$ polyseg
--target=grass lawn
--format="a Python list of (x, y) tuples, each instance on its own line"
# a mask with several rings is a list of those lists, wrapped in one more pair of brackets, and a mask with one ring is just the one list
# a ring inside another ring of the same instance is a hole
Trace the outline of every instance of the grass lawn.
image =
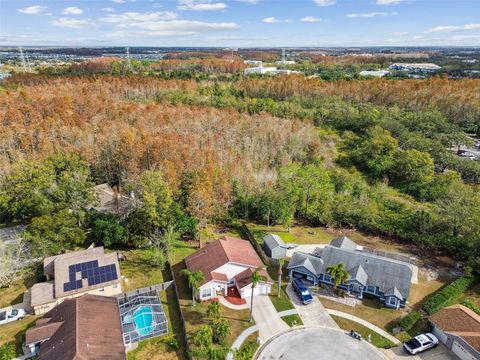
[(332, 316), (332, 317), (341, 329), (348, 331), (353, 330), (357, 332), (361, 335), (364, 340), (368, 341), (368, 336), (371, 335), (371, 343), (375, 346), (379, 348), (383, 348), (387, 346), (394, 346), (394, 344), (389, 340), (385, 338), (377, 333), (362, 325), (348, 319), (343, 318), (336, 316)]
[(17, 350), (17, 354), (23, 354), (22, 345), (24, 337), (25, 331), (29, 328), (35, 325), (35, 322), (37, 318), (36, 316), (28, 316), (23, 319), (0, 326), (0, 346), (6, 343), (13, 342), (15, 343)]
[(472, 287), (464, 294), (460, 300), (460, 302), (464, 300), (468, 300), (475, 304), (475, 305), (480, 306), (480, 284), (477, 284)]
[(257, 340), (258, 336), (258, 332), (254, 332), (246, 338), (246, 339), (240, 348), (235, 355), (234, 354), (235, 359), (245, 360), (249, 360), (253, 358), (253, 356), (259, 347), (259, 344)]
[(321, 297), (320, 300), (326, 309), (333, 309), (354, 315), (388, 331), (392, 330), (401, 318), (407, 314), (402, 308), (398, 310), (386, 308), (381, 306), (380, 302), (374, 299), (364, 299), (363, 304), (353, 307), (346, 305)]
[(33, 270), (27, 272), (23, 278), (19, 279), (14, 282), (9, 286), (4, 288), (0, 288), (0, 308), (6, 307), (14, 304), (23, 303), (23, 296), (27, 289), (31, 287), (36, 282), (36, 278)]
[[(140, 342), (137, 348), (127, 354), (129, 360), (139, 359), (162, 360), (187, 359), (186, 354), (186, 345), (181, 334), (181, 321), (178, 307), (175, 300), (175, 294), (174, 289), (170, 289), (164, 292), (160, 292), (160, 298), (168, 321), (169, 331), (168, 335), (150, 339)], [(163, 271), (159, 268), (151, 265), (145, 261), (145, 250), (137, 249), (133, 250), (121, 250), (126, 255), (127, 260), (120, 262), (121, 273), (126, 278), (122, 283), (122, 287), (125, 292), (135, 289), (149, 286), (171, 280), (171, 275), (168, 269)], [(169, 345), (174, 338), (178, 343), (178, 349)]]

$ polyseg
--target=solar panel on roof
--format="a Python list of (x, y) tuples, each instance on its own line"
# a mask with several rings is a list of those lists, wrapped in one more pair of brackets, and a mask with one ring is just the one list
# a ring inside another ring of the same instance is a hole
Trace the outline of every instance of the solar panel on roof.
[[(64, 283), (64, 290), (65, 292), (83, 288), (83, 279), (87, 279), (88, 286), (91, 286), (119, 279), (118, 278), (115, 264), (110, 264), (98, 267), (98, 260), (75, 264), (69, 266), (69, 282)], [(77, 274), (80, 272), (81, 278), (77, 280)]]

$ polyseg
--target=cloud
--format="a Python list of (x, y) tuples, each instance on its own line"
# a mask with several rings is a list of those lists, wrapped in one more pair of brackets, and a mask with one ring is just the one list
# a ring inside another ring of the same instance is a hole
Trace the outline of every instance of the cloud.
[(113, 2), (117, 4), (122, 4), (126, 2), (125, 0), (110, 0)]
[(52, 25), (57, 26), (71, 28), (78, 29), (92, 26), (96, 26), (95, 25), (90, 19), (77, 19), (65, 17), (61, 17), (53, 20), (51, 22)]
[(112, 36), (163, 36), (186, 35), (193, 35), (201, 33), (230, 30), (238, 29), (238, 24), (231, 22), (212, 22), (182, 20), (178, 20), (176, 12), (168, 11), (160, 12), (147, 12), (143, 13), (135, 12), (127, 12), (120, 14), (108, 14), (99, 20), (113, 25), (118, 29), (110, 34)]
[(116, 11), (112, 8), (110, 7), (104, 7), (106, 8), (102, 8), (102, 11), (107, 12), (111, 12), (109, 13), (114, 12)]
[(261, 20), (265, 23), (270, 23), (268, 24), (275, 23), (282, 22), (274, 17), (268, 17)]
[(431, 28), (426, 31), (426, 33), (447, 33), (464, 31), (473, 30), (480, 30), (480, 23), (476, 24), (468, 24), (461, 26), (438, 26)]
[(458, 35), (450, 38), (450, 40), (457, 42), (468, 41), (474, 40), (476, 41), (480, 41), (480, 35)]
[(336, 0), (314, 0), (314, 1), (316, 5), (321, 7), (330, 6), (334, 5), (336, 2)]
[(385, 12), (373, 12), (369, 13), (354, 13), (346, 14), (347, 17), (352, 18), (369, 18), (376, 17), (395, 16), (399, 14), (395, 12), (389, 12), (391, 13)]
[(216, 2), (209, 0), (179, 0), (179, 5), (176, 7), (180, 10), (206, 11), (223, 10), (227, 8), (226, 4), (222, 2)]
[(35, 5), (27, 7), (20, 9), (18, 9), (18, 12), (25, 14), (32, 15), (40, 15), (45, 13), (47, 8), (47, 6)]
[(410, 34), (407, 32), (395, 32), (391, 35), (400, 37), (402, 36), (406, 36)]
[(256, 4), (260, 2), (261, 1), (263, 0), (237, 0), (237, 1), (246, 3), (251, 4)]
[(156, 12), (147, 12), (143, 13), (133, 12), (126, 12), (122, 14), (109, 14), (99, 20), (109, 23), (122, 27), (134, 26), (140, 24), (149, 22), (173, 20), (177, 18), (177, 13), (170, 11), (158, 11)]
[(322, 20), (313, 16), (306, 16), (304, 17), (300, 20), (301, 22), (312, 23), (320, 22)]
[(376, 4), (379, 5), (393, 5), (398, 4), (406, 0), (376, 0)]
[(77, 7), (66, 7), (62, 12), (62, 14), (69, 15), (79, 15), (83, 14), (83, 10)]

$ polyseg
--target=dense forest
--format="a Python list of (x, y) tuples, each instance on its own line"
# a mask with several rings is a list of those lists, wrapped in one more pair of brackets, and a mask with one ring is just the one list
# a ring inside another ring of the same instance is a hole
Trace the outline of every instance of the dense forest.
[[(124, 63), (113, 61), (87, 63), (31, 74), (11, 76), (0, 87), (0, 217), (3, 222), (28, 221), (27, 234), (42, 254), (54, 253), (60, 248), (73, 246), (89, 237), (139, 246), (147, 244), (155, 232), (173, 226), (187, 237), (196, 235), (204, 224), (238, 218), (283, 224), (288, 227), (298, 220), (316, 225), (355, 227), (452, 254), (480, 268), (480, 162), (458, 157), (455, 153), (457, 147), (471, 144), (470, 134), (480, 135), (480, 80), (470, 79), (454, 80), (438, 77), (420, 80), (358, 79), (331, 81), (300, 76), (258, 77), (245, 78), (239, 74), (244, 64), (235, 60), (213, 59), (173, 59), (151, 64), (135, 64), (135, 73), (129, 72)], [(134, 190), (143, 205), (124, 218), (102, 218), (83, 209), (91, 200), (88, 188), (104, 182), (117, 186), (126, 193)]]

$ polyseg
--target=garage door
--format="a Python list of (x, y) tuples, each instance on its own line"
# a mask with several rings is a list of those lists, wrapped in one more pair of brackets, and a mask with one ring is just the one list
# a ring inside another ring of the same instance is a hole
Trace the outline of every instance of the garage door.
[[(267, 294), (267, 291), (268, 289), (266, 284), (257, 284), (257, 285), (254, 290), (254, 295), (260, 295)], [(252, 296), (251, 295), (251, 288), (250, 288), (242, 291), (242, 293), (244, 298)]]
[(457, 341), (454, 341), (452, 347), (452, 351), (462, 360), (476, 360), (476, 358), (459, 344)]

